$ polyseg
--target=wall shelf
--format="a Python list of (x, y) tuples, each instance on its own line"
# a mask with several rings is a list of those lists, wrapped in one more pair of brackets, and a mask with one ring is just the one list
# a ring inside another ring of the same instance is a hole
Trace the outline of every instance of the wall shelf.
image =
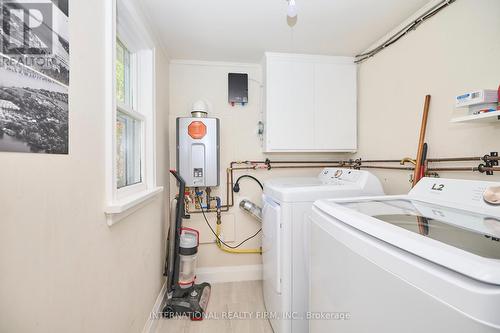
[(493, 111), (495, 112), (491, 112), (475, 115), (469, 115), (452, 118), (450, 122), (454, 123), (471, 122), (500, 122), (500, 111)]

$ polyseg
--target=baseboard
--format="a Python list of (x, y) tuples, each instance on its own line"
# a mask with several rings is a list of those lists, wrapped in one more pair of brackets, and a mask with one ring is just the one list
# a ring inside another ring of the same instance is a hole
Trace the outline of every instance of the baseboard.
[(156, 315), (159, 314), (162, 309), (160, 309), (162, 301), (163, 301), (166, 291), (167, 285), (166, 281), (165, 281), (157, 298), (154, 305), (152, 310), (144, 327), (142, 332), (145, 333), (152, 333), (156, 331), (158, 323), (158, 319), (153, 316), (152, 315), (152, 314)]
[(209, 267), (201, 267), (196, 270), (197, 279), (197, 283), (203, 282), (216, 283), (234, 282), (243, 281), (249, 281), (262, 280), (262, 265), (245, 265), (241, 266), (231, 266)]

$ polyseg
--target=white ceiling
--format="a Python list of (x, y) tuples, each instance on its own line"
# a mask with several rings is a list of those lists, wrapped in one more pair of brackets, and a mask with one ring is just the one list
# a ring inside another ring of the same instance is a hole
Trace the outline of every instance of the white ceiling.
[(297, 21), (293, 29), (288, 24), (286, 16), (287, 0), (141, 0), (145, 11), (158, 35), (167, 47), (170, 57), (174, 59), (188, 59), (245, 62), (258, 62), (266, 51), (339, 55), (353, 55), (364, 50), (426, 4), (430, 0), (296, 0), (298, 11)]

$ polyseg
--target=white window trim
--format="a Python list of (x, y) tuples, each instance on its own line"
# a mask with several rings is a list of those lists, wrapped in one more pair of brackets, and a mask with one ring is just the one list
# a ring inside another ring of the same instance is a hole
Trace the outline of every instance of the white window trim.
[[(106, 156), (105, 160), (106, 180), (106, 201), (104, 210), (108, 225), (113, 225), (146, 205), (163, 192), (163, 187), (157, 186), (156, 177), (156, 139), (155, 127), (156, 122), (155, 113), (155, 51), (154, 44), (147, 31), (138, 18), (137, 12), (132, 1), (128, 0), (117, 0), (120, 4), (120, 16), (118, 22), (116, 1), (108, 1), (107, 16), (109, 20), (107, 29), (106, 48), (107, 91), (106, 116)], [(141, 160), (143, 164), (141, 170), (142, 182), (137, 184), (118, 189), (116, 183), (116, 118), (118, 109), (134, 118), (140, 119), (142, 123), (141, 134)], [(117, 36), (134, 55), (133, 60), (137, 75), (133, 75), (133, 85), (138, 93), (133, 102), (134, 108), (142, 113), (135, 112), (123, 105), (118, 105), (116, 98), (116, 42)]]

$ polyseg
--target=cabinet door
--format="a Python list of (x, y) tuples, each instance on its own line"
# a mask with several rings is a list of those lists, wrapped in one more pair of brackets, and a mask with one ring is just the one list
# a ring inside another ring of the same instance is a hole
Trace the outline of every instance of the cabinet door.
[(353, 151), (357, 149), (357, 108), (356, 65), (347, 63), (343, 64), (322, 63), (324, 64), (315, 64), (314, 69), (314, 87), (315, 91), (314, 104), (314, 145), (316, 150), (343, 151)]
[(279, 59), (274, 59), (269, 62), (267, 96), (268, 102), (267, 109), (267, 132), (266, 141), (267, 151), (292, 151), (309, 150), (314, 148), (314, 120), (312, 115), (313, 111), (314, 87), (314, 63), (300, 62), (295, 60), (291, 61)]

